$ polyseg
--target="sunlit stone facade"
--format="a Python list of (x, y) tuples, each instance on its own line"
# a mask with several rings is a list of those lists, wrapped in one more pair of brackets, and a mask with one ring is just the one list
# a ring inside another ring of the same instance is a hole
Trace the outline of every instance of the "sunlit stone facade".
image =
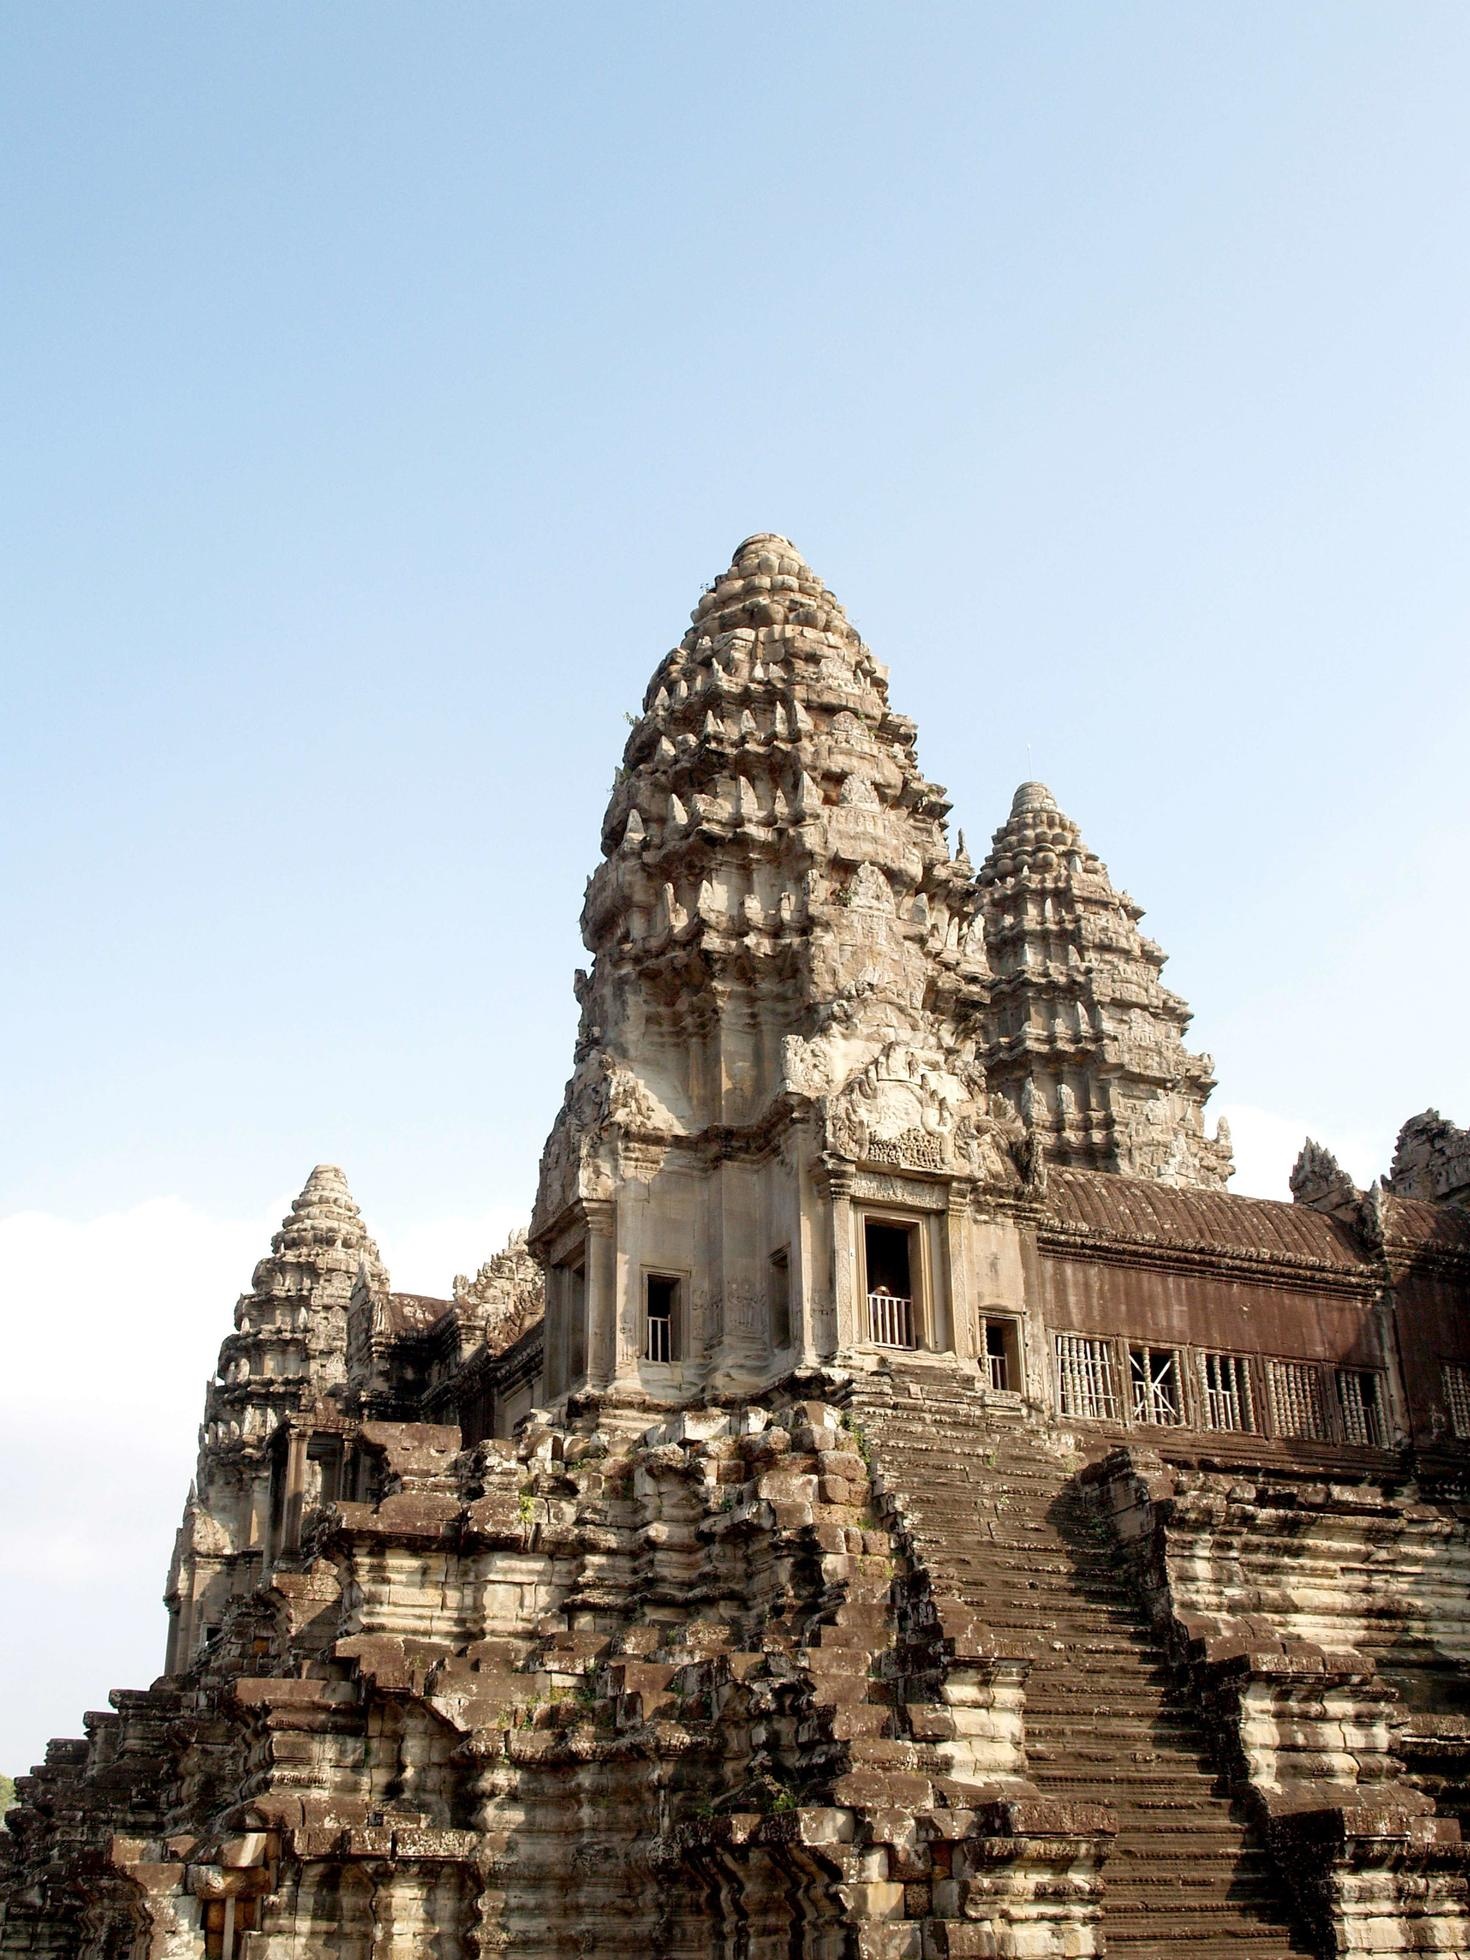
[(207, 1394), (198, 1465), (168, 1576), (165, 1672), (95, 1715), (22, 1783), (0, 1867), (0, 1952), (126, 1960), (668, 1955), (673, 1960), (980, 1960), (980, 1956), (1463, 1955), (1470, 1947), (1462, 1819), (1470, 1805), (1470, 1211), (1470, 1137), (1431, 1111), (1404, 1126), (1390, 1173), (1365, 1192), (1308, 1142), (1284, 1204), (1231, 1197), (1229, 1136), (1205, 1122), (1213, 1065), (1183, 1045), (1189, 1017), (1127, 897), (1043, 784), (1023, 784), (979, 869), (948, 842), (946, 794), (921, 774), (914, 729), (841, 606), (785, 538), (746, 540), (655, 672), (625, 750), (584, 904), (580, 1031), (527, 1232), (438, 1299), (394, 1292), (340, 1170), (316, 1167), (240, 1303)]

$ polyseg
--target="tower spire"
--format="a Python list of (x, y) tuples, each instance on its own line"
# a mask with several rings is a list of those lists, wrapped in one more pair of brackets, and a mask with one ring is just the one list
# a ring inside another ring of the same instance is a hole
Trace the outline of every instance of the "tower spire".
[(1062, 1164), (1117, 1171), (1178, 1184), (1222, 1187), (1231, 1173), (1229, 1135), (1223, 1123), (1214, 1139), (1205, 1135), (1203, 1111), (1214, 1082), (1211, 1057), (1188, 1052), (1182, 1041), (1192, 1015), (1184, 1001), (1161, 984), (1164, 952), (1137, 928), (1143, 909), (1111, 883), (1107, 870), (1045, 784), (1029, 780), (1020, 785), (977, 878), (993, 980), (986, 1059), (990, 1082), (1018, 1105), (1028, 1084), (1048, 1155)]
[[(582, 1013), (575, 1071), (543, 1158), (531, 1240), (549, 1258), (573, 1227), (614, 1215), (619, 1259), (671, 1260), (692, 1277), (683, 1325), (689, 1363), (730, 1370), (764, 1340), (769, 1230), (751, 1214), (770, 1153), (780, 1144), (788, 1179), (797, 1163), (843, 1159), (947, 1166), (980, 1146), (971, 1127), (959, 1142), (959, 1111), (984, 1106), (976, 1043), (987, 974), (969, 867), (948, 851), (946, 794), (919, 770), (913, 723), (890, 704), (887, 679), (836, 598), (787, 538), (762, 532), (746, 539), (697, 603), (689, 629), (652, 676), (602, 826), (603, 860), (590, 880), (581, 924), (593, 966), (578, 982)], [(585, 1266), (591, 1350), (586, 1357), (563, 1344), (569, 1376), (584, 1366), (595, 1383), (628, 1366), (626, 1325), (589, 1240)], [(628, 1166), (647, 1165), (673, 1203), (705, 1218), (698, 1245), (671, 1222), (665, 1244), (634, 1254), (650, 1220), (626, 1202)], [(818, 1329), (816, 1276), (806, 1275), (804, 1339), (814, 1351), (830, 1351), (848, 1308), (826, 1292), (820, 1311), (839, 1325)], [(790, 1190), (773, 1182), (758, 1202), (790, 1210)], [(557, 1281), (551, 1291), (548, 1355), (558, 1354)], [(553, 1359), (551, 1394), (564, 1384)], [(584, 1280), (565, 1281), (569, 1301)]]
[[(949, 856), (943, 821), (950, 805), (916, 765), (914, 724), (890, 707), (886, 677), (836, 599), (787, 539), (761, 532), (738, 545), (732, 564), (699, 599), (689, 631), (654, 673), (602, 826), (603, 861), (590, 881), (581, 924), (595, 963), (583, 992), (583, 1050), (602, 1052), (599, 1076), (584, 1057), (583, 1078), (594, 1089), (629, 1068), (652, 1118), (676, 1131), (751, 1120), (781, 1088), (780, 1042), (812, 1039), (839, 1017), (858, 1043), (862, 1026), (916, 1032), (926, 1012), (956, 1003), (984, 966), (980, 934), (968, 935), (969, 874)], [(564, 1195), (544, 1192), (541, 1211)]]
[[(183, 1665), (222, 1614), (227, 1599), (260, 1583), (271, 1548), (272, 1479), (281, 1475), (276, 1439), (298, 1413), (313, 1408), (346, 1379), (346, 1307), (360, 1269), (384, 1289), (388, 1278), (340, 1168), (320, 1163), (314, 1167), (252, 1275), (251, 1289), (236, 1303), (235, 1330), (221, 1345), (215, 1376), (207, 1386), (196, 1474), (176, 1540), (166, 1593), (170, 1614), (169, 1672)], [(305, 1480), (309, 1466), (301, 1462), (295, 1469)]]

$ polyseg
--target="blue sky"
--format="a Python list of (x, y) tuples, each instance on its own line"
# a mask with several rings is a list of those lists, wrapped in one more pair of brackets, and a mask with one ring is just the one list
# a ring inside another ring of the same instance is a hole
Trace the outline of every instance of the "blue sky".
[[(1023, 776), (1043, 776), (1147, 914), (1217, 1065), (1248, 1188), (1273, 1191), (1309, 1127), (1366, 1178), (1386, 1162), (1398, 1122), (1430, 1101), (1470, 1122), (1470, 1066), (1455, 1023), (1470, 942), (1464, 902), (1470, 277), (1470, 14), (1458, 4), (728, 6), (10, 5), (0, 10), (1, 818), (8, 956), (0, 967), (0, 1306), (8, 1330), (7, 1453), (0, 1583), (23, 1593), (39, 1544), (79, 1600), (109, 1558), (110, 1613), (48, 1662), (54, 1702), (0, 1687), (0, 1767), (18, 1767), (113, 1683), (148, 1677), (162, 1633), (156, 1604), (205, 1372), (272, 1223), (316, 1160), (342, 1162), (400, 1284), (440, 1291), (524, 1210), (570, 1058), (577, 913), (628, 708), (740, 537), (762, 528), (793, 536), (866, 633), (977, 856)], [(53, 1412), (87, 1379), (64, 1445)]]

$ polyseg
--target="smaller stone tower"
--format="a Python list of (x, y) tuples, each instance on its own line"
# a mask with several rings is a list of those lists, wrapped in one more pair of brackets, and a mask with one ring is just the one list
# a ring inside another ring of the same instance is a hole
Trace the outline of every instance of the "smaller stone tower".
[[(197, 1469), (176, 1541), (166, 1594), (170, 1620), (168, 1672), (181, 1667), (220, 1621), (226, 1600), (260, 1585), (286, 1528), (288, 1510), (323, 1494), (333, 1475), (330, 1429), (341, 1424), (334, 1400), (322, 1406), (345, 1379), (347, 1305), (359, 1272), (386, 1289), (387, 1278), (340, 1168), (318, 1164), (312, 1172), (235, 1308), (235, 1331), (222, 1343), (215, 1377), (207, 1386)], [(304, 1428), (293, 1435), (293, 1420), (310, 1412), (317, 1440), (308, 1445)]]
[(1176, 1185), (1222, 1188), (1233, 1170), (1227, 1125), (1212, 1140), (1204, 1132), (1204, 1105), (1214, 1085), (1211, 1057), (1187, 1052), (1182, 1039), (1192, 1017), (1186, 1003), (1159, 982), (1166, 955), (1136, 927), (1143, 909), (1112, 885), (1106, 868), (1041, 782), (1021, 784), (977, 876), (992, 980), (985, 1061), (989, 1086), (1007, 1097), (1039, 1135), (1050, 1159), (1064, 1166), (1117, 1172)]

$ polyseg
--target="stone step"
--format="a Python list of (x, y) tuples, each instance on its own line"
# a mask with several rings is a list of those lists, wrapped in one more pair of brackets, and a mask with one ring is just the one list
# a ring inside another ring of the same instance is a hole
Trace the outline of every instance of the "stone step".
[(1156, 1847), (1146, 1848), (1143, 1839), (1128, 1840), (1121, 1834), (1107, 1860), (1106, 1875), (1114, 1884), (1110, 1889), (1121, 1891), (1124, 1880), (1129, 1887), (1154, 1888), (1168, 1885), (1176, 1879), (1196, 1892), (1206, 1892), (1215, 1887), (1228, 1887), (1238, 1894), (1241, 1887), (1269, 1878), (1275, 1868), (1264, 1851), (1220, 1853), (1192, 1856), (1171, 1849), (1167, 1854)]
[(1028, 1757), (1035, 1768), (1060, 1763), (1075, 1763), (1081, 1772), (1096, 1763), (1109, 1764), (1155, 1763), (1169, 1770), (1214, 1774), (1207, 1752), (1197, 1732), (1193, 1748), (1155, 1742), (1147, 1734), (1116, 1731), (1092, 1733), (1080, 1729), (1072, 1732), (1059, 1728), (1048, 1733), (1043, 1725), (1027, 1726)]
[(1298, 1960), (1298, 1956), (1310, 1956), (1314, 1950), (1292, 1943), (1289, 1936), (1268, 1924), (1261, 1927), (1250, 1926), (1242, 1939), (1242, 1934), (1221, 1934), (1213, 1929), (1202, 1935), (1191, 1931), (1181, 1936), (1154, 1926), (1148, 1932), (1129, 1932), (1119, 1935), (1109, 1932), (1107, 1951), (1111, 1956), (1127, 1955), (1129, 1960)]
[(1025, 1651), (1041, 1655), (1098, 1656), (1100, 1666), (1104, 1656), (1117, 1661), (1119, 1673), (1129, 1673), (1128, 1662), (1135, 1658), (1143, 1671), (1162, 1665), (1158, 1649), (1091, 1622), (1070, 1619), (1046, 1621), (1020, 1607), (1003, 1610), (986, 1601), (969, 1598), (962, 1589), (958, 1596), (984, 1628), (998, 1636), (1014, 1633), (1028, 1638)]
[(1105, 1749), (1145, 1750), (1154, 1755), (1174, 1753), (1181, 1757), (1207, 1759), (1207, 1747), (1197, 1722), (1188, 1716), (1170, 1722), (1146, 1711), (1131, 1710), (1104, 1717), (1057, 1722), (1027, 1705), (1024, 1718), (1029, 1751), (1040, 1761), (1036, 1751), (1043, 1748), (1049, 1756), (1065, 1751), (1075, 1743)]
[(1101, 1571), (1095, 1572), (1081, 1568), (1063, 1553), (1037, 1544), (971, 1541), (951, 1553), (943, 1562), (954, 1569), (972, 1573), (995, 1584), (1014, 1583), (1030, 1591), (1076, 1593), (1098, 1605), (1134, 1606), (1127, 1582)]
[(879, 1406), (859, 1391), (856, 1410), (884, 1494), (901, 1516), (911, 1556), (936, 1596), (956, 1596), (995, 1640), (1030, 1658), (1023, 1712), (1031, 1776), (1051, 1798), (1108, 1805), (1117, 1815), (1119, 1835), (1104, 1871), (1103, 1938), (1108, 1952), (1149, 1960), (1288, 1960), (1294, 1951), (1273, 1863), (1236, 1815), (1219, 1782), (1199, 1716), (1166, 1659), (1105, 1523), (1073, 1484), (1070, 1464), (999, 1431), (985, 1412), (952, 1395)]
[(1157, 1914), (1110, 1912), (1105, 1904), (1104, 1917), (1108, 1953), (1135, 1952), (1150, 1946), (1170, 1960), (1192, 1960), (1208, 1947), (1204, 1942), (1220, 1942), (1218, 1951), (1232, 1955), (1232, 1960), (1268, 1960), (1312, 1951), (1292, 1944), (1286, 1928), (1229, 1905), (1213, 1908), (1195, 1908), (1186, 1914), (1161, 1907)]
[(1181, 1694), (1161, 1669), (1117, 1670), (1088, 1667), (1083, 1673), (1076, 1670), (1033, 1672), (1026, 1691), (1026, 1712), (1065, 1722), (1138, 1708), (1140, 1696), (1149, 1697), (1147, 1706), (1159, 1715), (1198, 1721), (1198, 1711), (1193, 1702)]
[[(1176, 1860), (1190, 1865), (1198, 1860), (1194, 1837), (1171, 1833), (1168, 1814), (1141, 1808), (1137, 1796), (1121, 1801), (1115, 1797), (1109, 1801), (1118, 1821), (1118, 1835), (1111, 1857), (1121, 1858), (1124, 1844), (1132, 1845), (1141, 1854), (1156, 1856), (1170, 1868)], [(1199, 1855), (1213, 1857), (1225, 1856), (1232, 1864), (1247, 1855), (1240, 1846), (1253, 1843), (1238, 1822), (1227, 1819), (1201, 1835)], [(1209, 1805), (1219, 1805), (1226, 1814), (1229, 1810), (1229, 1801), (1210, 1794), (1188, 1798), (1189, 1812), (1196, 1819)]]
[(1103, 1776), (1071, 1776), (1040, 1770), (1032, 1778), (1043, 1793), (1069, 1802), (1102, 1804), (1116, 1812), (1120, 1828), (1151, 1834), (1161, 1823), (1184, 1817), (1198, 1818), (1209, 1806), (1225, 1801), (1218, 1789), (1207, 1779), (1181, 1785), (1171, 1781), (1166, 1783), (1142, 1769), (1130, 1775), (1118, 1769)]
[(1203, 1937), (1189, 1933), (1182, 1937), (1162, 1934), (1157, 1927), (1146, 1933), (1116, 1933), (1110, 1926), (1107, 1933), (1109, 1955), (1126, 1955), (1131, 1960), (1298, 1960), (1298, 1956), (1310, 1955), (1312, 1950), (1306, 1947), (1282, 1942), (1284, 1938), (1272, 1928), (1264, 1933), (1253, 1929), (1245, 1936), (1255, 1944), (1241, 1945), (1240, 1936), (1222, 1937), (1213, 1932)]
[(1068, 1596), (1062, 1589), (1038, 1586), (1028, 1590), (1017, 1584), (1007, 1587), (980, 1581), (962, 1571), (936, 1563), (932, 1576), (938, 1590), (956, 1591), (977, 1609), (985, 1607), (999, 1614), (1041, 1616), (1104, 1632), (1125, 1631), (1133, 1635), (1138, 1644), (1156, 1645), (1152, 1637), (1139, 1630), (1136, 1616), (1125, 1612), (1120, 1604), (1095, 1603), (1075, 1594)]
[[(1175, 1817), (1148, 1816), (1146, 1826), (1149, 1841), (1172, 1846), (1185, 1843), (1196, 1838), (1226, 1841), (1237, 1849), (1243, 1841), (1251, 1843), (1240, 1820), (1233, 1813), (1233, 1807), (1229, 1798), (1212, 1796), (1188, 1814)], [(1131, 1812), (1120, 1811), (1120, 1844), (1126, 1836), (1132, 1842)]]

